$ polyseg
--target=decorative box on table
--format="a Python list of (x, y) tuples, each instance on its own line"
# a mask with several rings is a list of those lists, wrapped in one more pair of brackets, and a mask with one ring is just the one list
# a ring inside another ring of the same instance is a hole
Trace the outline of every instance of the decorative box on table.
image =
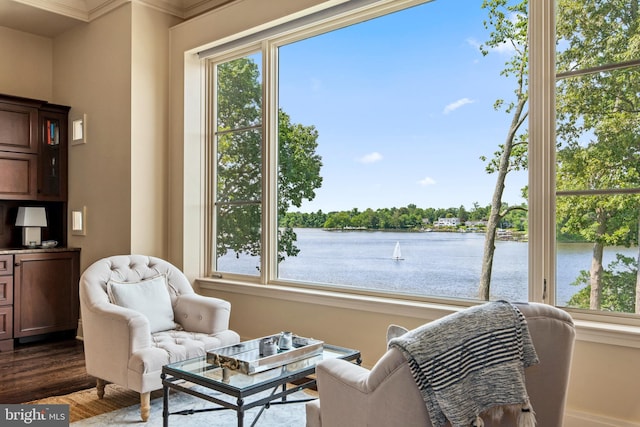
[(324, 342), (310, 338), (306, 338), (297, 336), (293, 337), (291, 348), (284, 350), (280, 349), (277, 353), (267, 356), (260, 355), (260, 341), (271, 338), (277, 342), (279, 335), (273, 335), (239, 343), (235, 345), (214, 349), (207, 352), (207, 361), (208, 363), (235, 370), (245, 374), (252, 374), (260, 372), (314, 356), (322, 353)]

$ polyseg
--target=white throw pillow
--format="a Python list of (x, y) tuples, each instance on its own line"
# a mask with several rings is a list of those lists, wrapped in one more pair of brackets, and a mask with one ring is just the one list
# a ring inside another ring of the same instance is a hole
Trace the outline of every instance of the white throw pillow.
[(153, 278), (137, 282), (118, 282), (111, 279), (107, 284), (107, 292), (112, 303), (127, 308), (137, 311), (144, 315), (148, 318), (150, 325), (151, 333), (167, 330), (174, 329), (176, 325), (174, 321), (174, 315), (167, 285), (167, 279), (165, 275), (160, 275)]

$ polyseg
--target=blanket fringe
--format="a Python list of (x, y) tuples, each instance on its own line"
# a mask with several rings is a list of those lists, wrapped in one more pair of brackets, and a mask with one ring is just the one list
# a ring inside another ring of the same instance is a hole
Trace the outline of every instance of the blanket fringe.
[(484, 427), (484, 423), (483, 419), (479, 416), (477, 416), (475, 420), (472, 424), (471, 426), (474, 427)]
[(522, 408), (518, 418), (518, 427), (536, 427), (536, 421), (535, 414), (530, 404), (525, 404)]
[(484, 427), (484, 422), (481, 416), (489, 417), (493, 423), (499, 423), (506, 411), (517, 417), (517, 427), (536, 427), (536, 421), (535, 414), (529, 401), (525, 402), (527, 403), (515, 405), (505, 405), (495, 406), (477, 416), (471, 424), (471, 427)]

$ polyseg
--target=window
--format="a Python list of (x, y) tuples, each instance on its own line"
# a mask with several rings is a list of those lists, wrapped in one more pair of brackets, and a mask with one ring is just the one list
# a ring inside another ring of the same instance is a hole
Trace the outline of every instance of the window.
[(574, 255), (557, 261), (557, 281), (559, 289), (568, 282), (574, 290), (570, 299), (555, 302), (569, 307), (615, 313), (640, 313), (636, 295), (640, 286), (640, 275), (638, 271), (640, 208), (640, 59), (638, 24), (638, 5), (626, 7), (628, 2), (590, 1), (558, 1), (557, 106), (557, 165), (556, 206), (558, 252), (567, 251)]
[[(527, 300), (527, 201), (522, 192), (527, 182), (522, 160), (526, 149), (526, 109), (511, 113), (493, 105), (513, 101), (515, 87), (527, 104), (516, 75), (500, 75), (510, 55), (525, 53), (490, 39), (490, 30), (482, 25), (488, 11), (481, 8), (482, 2), (462, 14), (453, 2), (387, 2), (345, 15), (338, 14), (332, 22), (247, 42), (237, 53), (220, 49), (210, 57), (212, 116), (217, 124), (213, 146), (216, 153), (213, 170), (215, 194), (211, 213), (216, 229), (212, 273), (225, 277), (244, 276), (267, 283), (289, 283), (422, 298), (431, 297), (478, 300), (485, 239), (500, 157), (493, 157), (512, 130), (515, 150), (507, 170), (501, 208), (503, 216), (494, 220), (495, 249), (490, 277), (490, 299)], [(243, 56), (254, 45), (260, 53)], [(515, 9), (512, 14), (522, 20), (525, 16)], [(261, 95), (268, 99), (260, 109)], [(510, 128), (515, 114), (518, 126)]]
[[(352, 0), (358, 10), (328, 9), (317, 19), (312, 15), (208, 51), (210, 121), (217, 126), (211, 139), (209, 212), (213, 226), (211, 274), (225, 279), (322, 288), (383, 296), (462, 301), (493, 299), (546, 301), (573, 309), (626, 312), (636, 305), (633, 275), (637, 275), (640, 180), (637, 107), (638, 55), (630, 18), (623, 13), (602, 20), (621, 28), (594, 28), (588, 17), (605, 12), (588, 1), (535, 2), (529, 10), (527, 1), (487, 2), (477, 1), (461, 10), (455, 2)], [(554, 61), (557, 35), (557, 85), (551, 86), (553, 72), (540, 66)], [(600, 277), (598, 304), (592, 305), (593, 277)], [(596, 34), (611, 34), (587, 40), (582, 33), (589, 24)], [(558, 20), (558, 34), (547, 34), (554, 20)], [(530, 109), (536, 121), (528, 131)], [(529, 64), (529, 47), (537, 52)]]
[(262, 109), (262, 90), (259, 53), (214, 64), (212, 68), (215, 84), (214, 110), (216, 114), (214, 137), (215, 167), (213, 190), (215, 216), (215, 270), (220, 272), (258, 275), (262, 250), (261, 238), (262, 198), (262, 150), (263, 142)]

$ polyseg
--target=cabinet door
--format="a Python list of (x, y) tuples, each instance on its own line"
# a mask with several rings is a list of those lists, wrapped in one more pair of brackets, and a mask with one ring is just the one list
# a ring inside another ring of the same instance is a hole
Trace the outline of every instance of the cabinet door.
[(12, 305), (13, 301), (13, 276), (0, 276), (0, 306)]
[[(10, 306), (6, 307), (0, 307), (0, 341), (4, 340), (13, 338), (13, 308)], [(5, 346), (1, 341), (0, 344), (0, 350), (5, 350)], [(6, 349), (10, 349), (13, 347), (12, 342)]]
[(18, 338), (58, 331), (77, 329), (79, 314), (78, 285), (79, 281), (79, 252), (75, 251), (35, 253), (15, 255), (14, 282), (14, 337)]
[(38, 111), (37, 107), (0, 102), (0, 150), (25, 153), (37, 153), (38, 148), (37, 141)]
[(40, 110), (40, 140), (38, 186), (38, 200), (44, 200), (65, 201), (67, 196), (67, 124), (68, 116), (66, 111), (59, 112), (48, 110)]
[(17, 153), (0, 151), (0, 198), (4, 199), (25, 200), (32, 200), (36, 198), (37, 192), (37, 178), (38, 156), (34, 154)]
[(0, 275), (13, 275), (13, 255), (0, 255)]

